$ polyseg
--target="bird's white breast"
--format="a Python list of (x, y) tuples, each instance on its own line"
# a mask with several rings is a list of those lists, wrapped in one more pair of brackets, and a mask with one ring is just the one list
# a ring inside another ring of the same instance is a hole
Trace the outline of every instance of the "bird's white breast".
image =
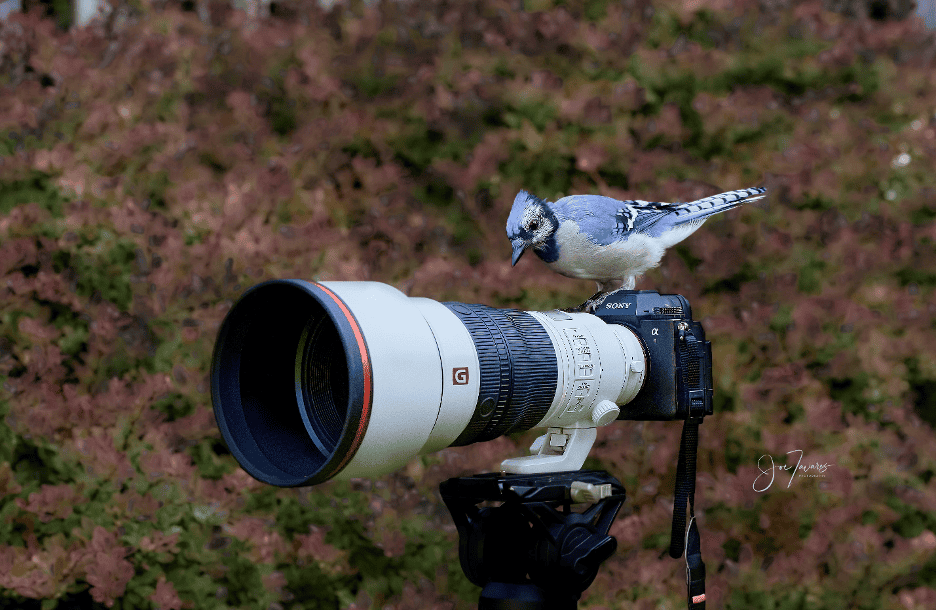
[(596, 244), (580, 231), (575, 223), (567, 220), (562, 223), (555, 236), (560, 248), (558, 260), (549, 264), (553, 270), (565, 276), (583, 279), (590, 279), (602, 282), (641, 274), (658, 265), (666, 247), (658, 238), (635, 233), (624, 239), (606, 246)]

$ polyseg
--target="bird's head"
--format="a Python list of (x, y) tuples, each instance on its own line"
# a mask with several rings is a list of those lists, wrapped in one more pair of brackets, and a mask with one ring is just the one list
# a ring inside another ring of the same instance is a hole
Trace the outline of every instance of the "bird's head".
[(508, 218), (506, 229), (508, 237), (512, 244), (512, 265), (516, 265), (525, 250), (529, 247), (533, 247), (534, 251), (540, 249), (558, 228), (558, 220), (554, 212), (549, 208), (548, 203), (525, 191), (521, 190), (517, 195)]

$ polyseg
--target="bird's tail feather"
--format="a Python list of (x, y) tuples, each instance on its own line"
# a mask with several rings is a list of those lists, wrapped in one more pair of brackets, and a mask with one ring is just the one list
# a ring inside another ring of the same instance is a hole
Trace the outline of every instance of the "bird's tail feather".
[(715, 214), (723, 212), (747, 203), (761, 199), (765, 196), (766, 188), (755, 187), (731, 191), (708, 197), (680, 205), (677, 213), (680, 223), (703, 219)]

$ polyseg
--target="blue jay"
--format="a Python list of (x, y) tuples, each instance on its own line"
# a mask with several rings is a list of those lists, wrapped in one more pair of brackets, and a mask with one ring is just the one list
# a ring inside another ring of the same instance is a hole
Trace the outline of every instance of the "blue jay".
[(633, 290), (638, 276), (657, 266), (667, 248), (680, 242), (698, 229), (710, 216), (764, 197), (766, 189), (757, 187), (727, 192), (686, 203), (651, 202), (636, 200), (621, 201), (608, 197), (593, 195), (573, 195), (549, 203), (521, 189), (515, 199), (505, 228), (512, 245), (512, 266), (516, 264), (526, 249), (531, 247), (536, 254), (556, 272), (569, 277), (596, 280), (599, 291), (582, 306), (587, 311), (594, 311), (611, 292), (622, 289)]

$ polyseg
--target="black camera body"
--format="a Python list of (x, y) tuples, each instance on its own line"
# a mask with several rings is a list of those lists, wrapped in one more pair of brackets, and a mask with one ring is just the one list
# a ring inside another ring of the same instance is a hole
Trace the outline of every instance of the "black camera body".
[(609, 324), (620, 324), (631, 328), (641, 339), (648, 364), (648, 374), (643, 388), (619, 415), (618, 420), (641, 420), (664, 421), (695, 419), (699, 420), (713, 413), (713, 389), (711, 343), (707, 341), (701, 324), (693, 319), (690, 305), (684, 297), (676, 294), (662, 295), (654, 291), (619, 291), (611, 294), (593, 314)]

